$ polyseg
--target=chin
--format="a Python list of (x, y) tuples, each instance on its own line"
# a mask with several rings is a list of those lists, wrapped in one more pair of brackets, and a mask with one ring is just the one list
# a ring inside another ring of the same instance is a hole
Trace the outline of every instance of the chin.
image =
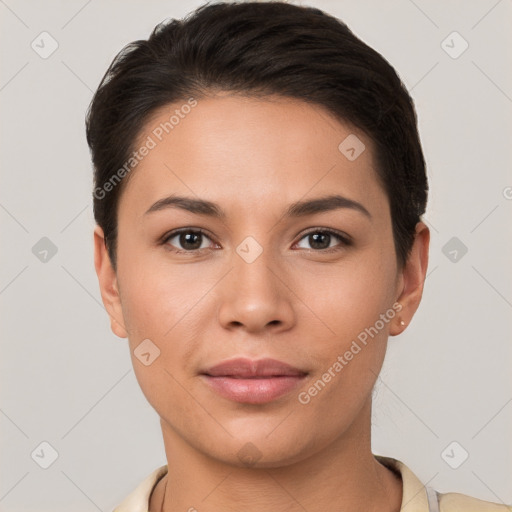
[[(213, 442), (210, 437), (204, 440), (203, 450), (208, 456), (230, 465), (242, 468), (273, 468), (286, 466), (296, 463), (309, 457), (319, 448), (314, 439), (304, 439), (304, 428), (292, 433), (284, 428), (282, 431), (267, 429), (256, 431), (253, 426), (250, 433), (246, 431), (242, 435), (238, 435)], [(215, 447), (214, 452), (211, 447)]]

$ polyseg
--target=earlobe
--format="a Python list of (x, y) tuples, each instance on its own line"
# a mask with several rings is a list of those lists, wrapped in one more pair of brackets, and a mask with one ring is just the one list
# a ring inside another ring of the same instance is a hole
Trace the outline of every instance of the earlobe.
[(94, 230), (94, 263), (99, 283), (102, 300), (106, 310), (110, 318), (111, 328), (114, 334), (121, 338), (127, 338), (127, 333), (123, 316), (117, 280), (117, 275), (113, 268), (106, 248), (104, 234), (102, 228), (97, 225)]
[(390, 329), (390, 336), (400, 335), (410, 323), (421, 301), (428, 264), (428, 256), (430, 237), (430, 230), (421, 220), (416, 226), (414, 241), (408, 259), (401, 272), (399, 282), (397, 302), (401, 304), (401, 309)]

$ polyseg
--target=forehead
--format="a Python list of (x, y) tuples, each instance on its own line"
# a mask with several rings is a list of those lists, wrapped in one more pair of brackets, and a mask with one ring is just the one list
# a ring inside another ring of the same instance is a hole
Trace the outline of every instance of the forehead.
[(165, 106), (154, 113), (141, 131), (134, 149), (149, 147), (132, 172), (123, 195), (129, 197), (131, 209), (144, 208), (167, 193), (181, 192), (249, 207), (260, 207), (271, 197), (289, 203), (311, 192), (317, 195), (338, 191), (349, 197), (370, 201), (382, 201), (382, 192), (374, 166), (373, 143), (368, 136), (350, 125), (336, 119), (323, 107), (298, 100), (279, 97), (255, 98), (229, 94), (221, 94), (215, 97), (180, 102)]

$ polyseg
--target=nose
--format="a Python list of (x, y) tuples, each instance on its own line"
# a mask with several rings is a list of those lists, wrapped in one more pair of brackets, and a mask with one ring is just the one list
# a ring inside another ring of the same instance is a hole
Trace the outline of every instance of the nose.
[(269, 331), (275, 333), (289, 329), (295, 321), (295, 313), (293, 305), (294, 295), (290, 287), (290, 277), (275, 261), (271, 261), (270, 256), (264, 251), (255, 261), (249, 262), (235, 254), (233, 258), (233, 267), (221, 282), (220, 299), (221, 303), (218, 311), (219, 321), (225, 329), (241, 329), (254, 333)]

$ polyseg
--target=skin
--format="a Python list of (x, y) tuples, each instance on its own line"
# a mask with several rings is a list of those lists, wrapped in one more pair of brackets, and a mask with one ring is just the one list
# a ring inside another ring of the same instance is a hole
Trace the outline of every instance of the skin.
[[(405, 267), (399, 268), (394, 247), (389, 202), (375, 172), (372, 142), (365, 134), (337, 120), (321, 107), (278, 97), (259, 99), (219, 92), (203, 100), (138, 164), (121, 196), (118, 213), (117, 273), (113, 270), (99, 225), (94, 231), (95, 265), (103, 300), (116, 336), (128, 338), (135, 375), (147, 399), (159, 415), (169, 470), (151, 495), (150, 512), (200, 511), (317, 511), (334, 510), (367, 511), (399, 511), (402, 497), (402, 481), (373, 457), (371, 450), (371, 393), (385, 356), (388, 337), (399, 334), (409, 324), (421, 300), (428, 261), (429, 231), (423, 221), (417, 224), (415, 242)], [(309, 372), (301, 388), (262, 406), (238, 403), (217, 395), (198, 376), (199, 370), (237, 356), (255, 359), (272, 357)], [(311, 387), (363, 331), (398, 301), (403, 308), (307, 405), (298, 402), (298, 393)], [(337, 193), (364, 205), (371, 217), (349, 207), (290, 219), (283, 215), (290, 203)], [(226, 218), (221, 220), (171, 207), (144, 215), (152, 204), (171, 193), (213, 201), (225, 210)], [(171, 231), (182, 227), (206, 229), (199, 251), (175, 237), (162, 244), (158, 242)], [(338, 230), (352, 237), (351, 246), (332, 236), (324, 245), (338, 250), (328, 253), (304, 233), (311, 228)], [(355, 161), (349, 161), (337, 147), (350, 134), (355, 134), (367, 147)], [(235, 250), (248, 235), (254, 238), (264, 250), (256, 260), (248, 264)], [(133, 354), (139, 343), (148, 338), (160, 349), (160, 355), (147, 367)], [(142, 141), (180, 105), (172, 105), (158, 111), (144, 128), (138, 141)], [(257, 461), (250, 465), (238, 455), (247, 442), (257, 448)]]

